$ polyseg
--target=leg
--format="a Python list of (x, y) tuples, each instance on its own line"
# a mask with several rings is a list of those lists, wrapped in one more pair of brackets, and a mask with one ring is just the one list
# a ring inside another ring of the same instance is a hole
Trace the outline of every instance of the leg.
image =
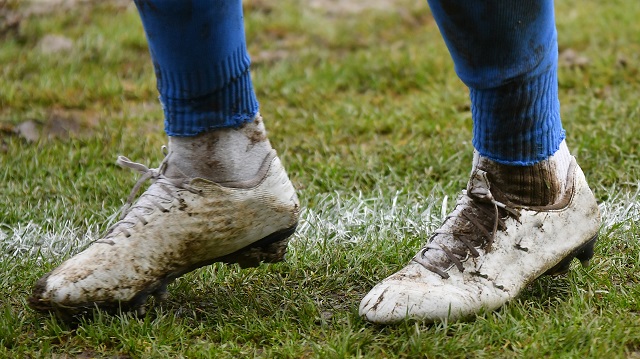
[(569, 153), (560, 120), (557, 81), (557, 44), (552, 0), (491, 1), (428, 0), (454, 61), (457, 73), (470, 90), (474, 128), (475, 155), (470, 179), (454, 210), (407, 266), (375, 287), (362, 301), (359, 313), (375, 323), (390, 323), (409, 318), (430, 321), (453, 320), (473, 315), (483, 309), (494, 310), (513, 298), (531, 281), (544, 273), (555, 274), (566, 270), (571, 260), (576, 257), (586, 263), (591, 256), (600, 221), (598, 207), (581, 171)]
[(246, 48), (241, 0), (219, 2), (202, 0), (193, 2), (163, 1), (136, 1), (145, 30), (156, 74), (158, 88), (165, 115), (165, 130), (169, 138), (171, 154), (167, 174), (174, 175), (179, 170), (192, 177), (202, 177), (219, 182), (247, 180), (253, 177), (271, 149), (258, 109), (249, 71), (250, 61)]
[[(295, 191), (267, 138), (252, 86), (245, 43), (241, 1), (216, 2), (209, 0), (196, 0), (188, 2), (161, 0), (137, 0), (137, 5), (145, 28), (156, 73), (158, 88), (165, 113), (165, 130), (170, 137), (168, 153), (158, 169), (151, 169), (120, 156), (117, 163), (141, 172), (143, 176), (135, 186), (119, 221), (87, 249), (62, 264), (37, 282), (28, 303), (36, 310), (55, 311), (65, 317), (83, 312), (96, 306), (110, 310), (142, 308), (149, 295), (164, 296), (168, 282), (189, 271), (216, 262), (238, 263), (242, 266), (254, 266), (263, 262), (275, 262), (283, 259), (287, 240), (297, 225), (299, 206)], [(134, 202), (134, 197), (143, 182), (150, 179), (153, 184)]]

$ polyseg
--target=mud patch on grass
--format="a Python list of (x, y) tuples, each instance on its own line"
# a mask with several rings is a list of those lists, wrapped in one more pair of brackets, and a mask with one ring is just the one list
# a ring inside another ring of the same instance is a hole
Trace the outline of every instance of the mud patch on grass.
[(18, 2), (15, 0), (0, 0), (0, 40), (7, 35), (18, 31), (21, 22), (23, 18), (19, 12), (17, 11), (18, 7)]
[(51, 111), (43, 118), (31, 118), (17, 124), (4, 123), (0, 123), (0, 143), (3, 143), (9, 136), (16, 136), (28, 142), (33, 143), (46, 140), (55, 140), (53, 139), (66, 140), (72, 138), (82, 138), (91, 136), (98, 125), (100, 121), (98, 116), (93, 114), (77, 110), (64, 110), (56, 109)]

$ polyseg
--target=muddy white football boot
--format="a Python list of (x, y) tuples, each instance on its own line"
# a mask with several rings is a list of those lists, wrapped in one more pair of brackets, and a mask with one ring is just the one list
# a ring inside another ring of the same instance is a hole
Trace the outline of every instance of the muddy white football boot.
[(530, 167), (514, 168), (476, 159), (476, 163), (466, 190), (461, 195), (453, 212), (448, 215), (440, 229), (436, 230), (425, 247), (421, 249), (407, 266), (375, 286), (362, 300), (359, 311), (364, 318), (374, 323), (389, 324), (411, 319), (427, 322), (464, 319), (484, 310), (495, 310), (518, 295), (525, 286), (543, 274), (559, 274), (568, 271), (570, 263), (576, 257), (586, 266), (592, 256), (600, 222), (599, 208), (581, 170), (573, 157), (567, 154), (566, 177), (559, 181), (547, 173), (549, 167), (556, 168), (555, 163), (549, 164), (548, 160)]
[(171, 153), (167, 155), (158, 169), (151, 169), (122, 157), (117, 160), (120, 165), (137, 170), (143, 175), (134, 188), (128, 201), (132, 203), (135, 194), (147, 179), (153, 182), (131, 207), (124, 210), (122, 219), (112, 227), (104, 237), (91, 244), (86, 250), (66, 261), (38, 281), (29, 300), (29, 305), (35, 310), (54, 311), (64, 318), (98, 307), (109, 311), (142, 309), (149, 295), (165, 296), (167, 284), (185, 273), (214, 262), (237, 263), (242, 267), (256, 266), (263, 262), (278, 262), (284, 259), (288, 239), (294, 232), (299, 218), (299, 203), (294, 188), (274, 150), (270, 150), (253, 179), (235, 182), (217, 183), (201, 178), (187, 177), (175, 169), (168, 178), (167, 165), (170, 161)]

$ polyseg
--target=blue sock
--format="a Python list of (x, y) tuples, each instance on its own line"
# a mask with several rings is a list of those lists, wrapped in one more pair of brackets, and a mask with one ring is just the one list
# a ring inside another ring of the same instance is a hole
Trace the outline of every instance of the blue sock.
[(482, 1), (462, 0), (427, 0), (454, 61), (456, 71), (461, 80), (470, 88), (473, 122), (473, 144), (481, 155), (503, 164), (524, 166), (533, 164), (545, 159), (557, 151), (565, 135), (560, 119), (557, 78), (557, 38), (554, 15), (553, 0), (486, 0)]
[(246, 48), (241, 0), (223, 1), (201, 0), (184, 1), (162, 0), (135, 0), (145, 30), (156, 75), (158, 88), (165, 115), (165, 131), (170, 136), (192, 136), (211, 129), (235, 127), (252, 120), (258, 111), (258, 104), (253, 89), (249, 71), (250, 61)]

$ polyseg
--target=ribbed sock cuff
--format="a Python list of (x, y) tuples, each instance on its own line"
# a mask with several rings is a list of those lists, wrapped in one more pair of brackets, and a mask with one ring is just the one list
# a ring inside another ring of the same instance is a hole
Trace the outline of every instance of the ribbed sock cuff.
[(560, 119), (557, 80), (557, 72), (555, 68), (534, 78), (524, 79), (519, 79), (503, 86), (496, 88), (479, 90), (470, 88), (470, 93), (474, 125), (473, 144), (481, 155), (499, 163), (510, 165), (529, 166), (547, 158), (557, 151), (565, 135)]
[(208, 68), (197, 69), (187, 72), (172, 72), (156, 67), (156, 73), (158, 80), (158, 88), (165, 115), (165, 130), (168, 136), (193, 136), (211, 129), (237, 127), (244, 123), (252, 120), (258, 112), (258, 103), (253, 88), (249, 68), (251, 62), (243, 46), (224, 61)]

